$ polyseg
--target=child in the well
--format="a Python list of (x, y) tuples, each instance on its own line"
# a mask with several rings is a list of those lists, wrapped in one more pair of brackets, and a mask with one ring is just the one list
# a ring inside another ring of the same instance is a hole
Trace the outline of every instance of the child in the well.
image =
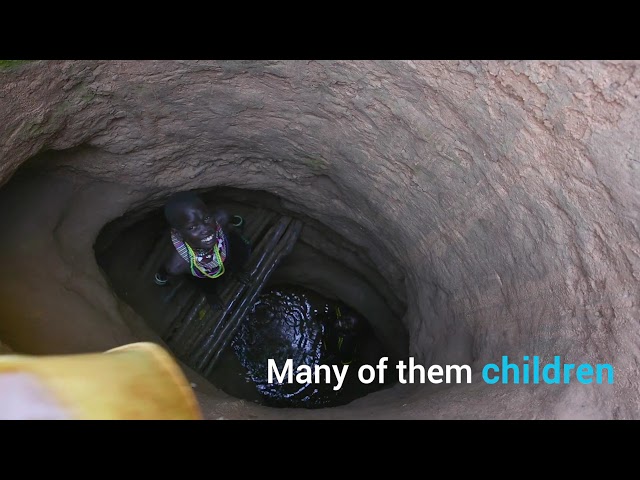
[(222, 306), (217, 290), (218, 278), (224, 275), (235, 275), (237, 279), (245, 283), (249, 282), (248, 274), (243, 268), (251, 252), (250, 245), (232, 226), (242, 222), (242, 217), (233, 216), (234, 224), (230, 224), (230, 215), (222, 209), (211, 211), (200, 197), (190, 192), (181, 192), (170, 198), (164, 209), (165, 217), (171, 228), (171, 238), (174, 248), (171, 253), (155, 276), (156, 285), (166, 285), (174, 276), (187, 275), (198, 283), (211, 305), (218, 308)]

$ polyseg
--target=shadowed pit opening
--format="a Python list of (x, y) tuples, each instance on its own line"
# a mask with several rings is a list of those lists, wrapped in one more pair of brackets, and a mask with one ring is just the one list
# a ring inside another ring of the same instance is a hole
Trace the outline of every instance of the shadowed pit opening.
[[(226, 188), (197, 191), (210, 208), (220, 207), (244, 220), (236, 230), (253, 247), (253, 257), (280, 221), (300, 222), (300, 235), (291, 238), (288, 253), (264, 260), (268, 273), (254, 286), (243, 287), (231, 274), (206, 282), (218, 282), (218, 291), (224, 301), (221, 312), (211, 306), (190, 276), (173, 279), (170, 284), (159, 286), (153, 281), (155, 273), (172, 247), (168, 227), (161, 208), (141, 207), (107, 224), (102, 230), (94, 246), (96, 258), (115, 293), (135, 310), (163, 340), (178, 358), (228, 394), (268, 406), (318, 408), (341, 405), (395, 383), (394, 371), (370, 382), (368, 377), (357, 377), (362, 365), (377, 365), (382, 357), (388, 357), (390, 366), (398, 359), (403, 348), (398, 339), (385, 336), (385, 324), (399, 322), (383, 296), (363, 275), (344, 266), (340, 260), (358, 250), (355, 246), (323, 225), (285, 208), (279, 198), (266, 192)], [(240, 308), (245, 300), (251, 303), (244, 310)], [(337, 259), (326, 252), (340, 252)], [(246, 298), (252, 287), (255, 296)]]

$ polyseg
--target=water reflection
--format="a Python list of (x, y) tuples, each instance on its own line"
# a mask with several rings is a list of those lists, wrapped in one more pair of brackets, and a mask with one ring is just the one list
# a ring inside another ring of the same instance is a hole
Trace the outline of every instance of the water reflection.
[[(274, 407), (290, 407), (319, 408), (344, 404), (380, 388), (379, 384), (364, 385), (358, 380), (357, 373), (359, 367), (366, 360), (370, 361), (365, 352), (379, 351), (379, 344), (368, 327), (365, 319), (342, 303), (327, 299), (312, 291), (294, 286), (278, 286), (264, 291), (252, 310), (247, 316), (232, 343), (233, 350), (246, 371), (247, 379), (253, 382), (259, 393), (263, 404)], [(320, 383), (310, 382), (302, 384), (295, 382), (296, 368), (300, 365), (324, 365), (349, 365), (344, 382), (339, 390), (332, 389), (339, 384), (332, 370), (331, 381), (327, 383), (324, 373)], [(281, 372), (289, 358), (293, 361), (294, 383), (268, 383), (267, 359), (274, 359)]]

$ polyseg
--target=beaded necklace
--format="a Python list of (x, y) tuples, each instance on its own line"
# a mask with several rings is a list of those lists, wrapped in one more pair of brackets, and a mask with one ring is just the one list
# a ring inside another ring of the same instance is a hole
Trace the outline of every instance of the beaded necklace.
[[(220, 225), (216, 221), (215, 242), (211, 250), (201, 254), (202, 259), (198, 259), (198, 255), (194, 250), (183, 238), (177, 230), (171, 229), (171, 238), (174, 246), (183, 259), (189, 263), (190, 269), (192, 275), (200, 278), (216, 278), (222, 275), (225, 271), (224, 262), (227, 256), (228, 244), (227, 239)], [(206, 261), (207, 257), (211, 257), (211, 261)]]

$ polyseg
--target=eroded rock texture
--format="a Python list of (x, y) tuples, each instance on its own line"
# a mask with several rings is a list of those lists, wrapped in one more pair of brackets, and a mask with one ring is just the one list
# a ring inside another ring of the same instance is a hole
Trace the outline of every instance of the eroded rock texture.
[[(91, 247), (103, 224), (140, 205), (156, 206), (173, 190), (224, 186), (267, 191), (288, 200), (288, 207), (307, 215), (351, 240), (408, 308), (402, 320), (409, 333), (410, 354), (423, 364), (470, 363), (476, 373), (473, 384), (435, 390), (430, 386), (400, 386), (328, 411), (274, 411), (226, 398), (214, 389), (200, 397), (209, 418), (301, 417), (384, 418), (640, 418), (639, 388), (640, 172), (640, 62), (634, 61), (141, 61), (37, 61), (4, 68), (0, 71), (0, 148), (2, 259), (0, 338), (16, 350), (37, 353), (93, 350), (151, 335), (126, 305), (116, 299), (96, 264)], [(615, 385), (486, 385), (477, 375), (482, 366), (504, 355), (520, 360), (523, 355), (560, 356), (569, 363), (609, 363), (615, 366)], [(46, 175), (21, 181), (11, 177), (24, 162)]]

